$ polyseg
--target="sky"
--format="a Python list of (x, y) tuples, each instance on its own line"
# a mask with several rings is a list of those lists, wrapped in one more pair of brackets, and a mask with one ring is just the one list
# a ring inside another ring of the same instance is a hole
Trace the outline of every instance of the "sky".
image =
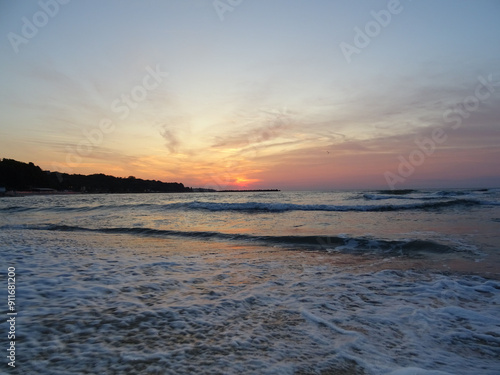
[(16, 1), (0, 0), (0, 157), (35, 163), (45, 170), (85, 174), (100, 173), (182, 183), (187, 186), (221, 189), (325, 190), (359, 188), (398, 189), (420, 187), (500, 187), (500, 0), (407, 0), (371, 1), (349, 0), (167, 0), (159, 1), (105, 0), (64, 0)]

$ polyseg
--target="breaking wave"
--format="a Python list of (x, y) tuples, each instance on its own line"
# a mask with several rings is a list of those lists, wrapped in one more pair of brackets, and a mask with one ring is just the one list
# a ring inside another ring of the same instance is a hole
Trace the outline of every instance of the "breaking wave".
[(185, 208), (214, 211), (235, 211), (258, 212), (275, 212), (298, 211), (328, 211), (347, 212), (351, 211), (368, 212), (394, 211), (403, 210), (426, 209), (434, 209), (457, 206), (470, 206), (483, 204), (483, 202), (473, 199), (454, 199), (450, 200), (435, 202), (424, 202), (400, 204), (382, 204), (360, 205), (328, 205), (324, 204), (316, 205), (285, 203), (269, 203), (255, 202), (233, 203), (195, 202), (187, 204)]
[[(84, 212), (104, 210), (130, 210), (134, 209), (157, 210), (197, 210), (220, 211), (264, 212), (308, 211), (328, 211), (347, 212), (351, 211), (366, 212), (374, 212), (427, 209), (436, 209), (457, 206), (471, 206), (485, 204), (497, 205), (493, 202), (482, 201), (475, 199), (451, 199), (443, 201), (429, 201), (399, 204), (381, 204), (349, 205), (305, 204), (254, 202), (231, 203), (194, 201), (186, 203), (124, 205), (108, 205), (92, 206), (70, 207), (45, 207), (41, 208), (21, 206), (9, 206), (0, 209), (0, 211), (9, 212), (40, 211), (65, 212), (71, 211), (76, 212)], [(367, 198), (375, 200), (390, 199), (383, 196), (378, 198)]]
[(429, 240), (413, 239), (390, 240), (367, 237), (355, 237), (343, 235), (337, 235), (327, 236), (323, 235), (297, 236), (286, 235), (282, 236), (274, 236), (225, 233), (214, 231), (185, 231), (132, 227), (112, 227), (92, 228), (76, 226), (47, 224), (43, 225), (23, 225), (11, 226), (7, 225), (0, 227), (1, 230), (9, 229), (20, 230), (40, 230), (70, 232), (91, 232), (109, 234), (122, 234), (161, 238), (178, 237), (196, 240), (208, 240), (232, 242), (242, 242), (249, 244), (307, 250), (323, 250), (329, 252), (334, 252), (358, 254), (373, 253), (400, 255), (409, 255), (417, 253), (441, 253), (464, 252), (474, 253), (474, 249), (451, 245)]

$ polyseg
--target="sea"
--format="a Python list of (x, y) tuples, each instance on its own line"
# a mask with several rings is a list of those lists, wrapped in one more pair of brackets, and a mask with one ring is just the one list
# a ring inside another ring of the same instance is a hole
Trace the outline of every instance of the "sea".
[[(1, 312), (2, 374), (293, 374), (390, 374), (395, 375), (500, 374), (500, 189), (437, 189), (431, 190), (288, 192), (235, 192), (49, 195), (0, 198)], [(15, 285), (14, 304), (8, 305), (8, 283)], [(12, 327), (13, 315), (15, 339), (6, 338)], [(14, 341), (14, 363), (8, 358)]]

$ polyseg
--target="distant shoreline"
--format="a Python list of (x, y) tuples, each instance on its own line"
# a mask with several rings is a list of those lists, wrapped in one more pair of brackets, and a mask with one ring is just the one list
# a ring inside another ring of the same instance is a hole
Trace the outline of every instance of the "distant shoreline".
[(43, 195), (92, 194), (135, 194), (152, 193), (229, 192), (278, 192), (280, 189), (246, 189), (242, 190), (232, 189), (219, 190), (208, 188), (185, 187), (183, 183), (173, 182), (164, 182), (157, 180), (145, 180), (131, 176), (126, 178), (107, 175), (100, 173), (88, 175), (72, 174), (44, 171), (33, 163), (26, 163), (10, 159), (2, 158), (0, 162), (0, 197), (38, 196)]

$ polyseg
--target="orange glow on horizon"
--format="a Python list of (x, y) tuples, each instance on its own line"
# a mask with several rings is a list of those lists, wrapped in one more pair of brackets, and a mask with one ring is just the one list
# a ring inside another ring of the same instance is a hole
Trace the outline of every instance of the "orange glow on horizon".
[(262, 181), (258, 179), (251, 179), (243, 177), (237, 177), (235, 180), (234, 184), (239, 187), (248, 187), (248, 185), (250, 185), (257, 182), (258, 182)]

